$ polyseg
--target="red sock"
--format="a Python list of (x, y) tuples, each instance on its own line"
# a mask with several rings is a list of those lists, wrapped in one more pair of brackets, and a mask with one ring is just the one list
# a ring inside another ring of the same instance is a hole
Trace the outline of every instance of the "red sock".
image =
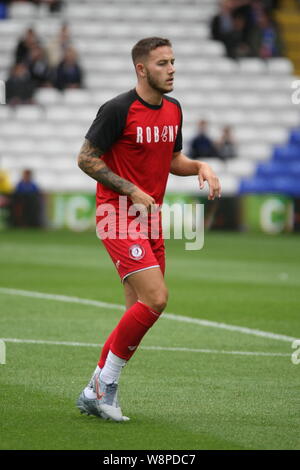
[(155, 311), (139, 301), (138, 301), (125, 312), (119, 323), (107, 340), (102, 351), (100, 360), (98, 364), (101, 369), (103, 367), (109, 350), (119, 357), (128, 361), (134, 353), (146, 332), (149, 330), (159, 317), (160, 313)]

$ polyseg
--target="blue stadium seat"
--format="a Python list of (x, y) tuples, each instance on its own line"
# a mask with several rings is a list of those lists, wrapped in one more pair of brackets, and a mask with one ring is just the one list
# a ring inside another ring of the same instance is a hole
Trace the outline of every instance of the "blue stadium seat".
[(293, 189), (294, 185), (294, 181), (293, 178), (289, 177), (281, 177), (277, 176), (270, 179), (269, 183), (269, 187), (270, 187), (272, 193), (291, 194), (292, 194)]
[(290, 134), (289, 140), (289, 144), (296, 145), (300, 146), (300, 129), (293, 129)]
[(239, 194), (250, 193), (264, 193), (269, 192), (268, 187), (269, 189), (269, 179), (264, 177), (254, 177), (254, 178), (242, 180), (240, 184), (239, 193)]
[(285, 162), (281, 161), (275, 161), (271, 161), (264, 163), (258, 164), (256, 171), (256, 176), (262, 177), (269, 176), (273, 177), (274, 176), (292, 176), (300, 178), (300, 161), (289, 161)]
[(283, 161), (292, 160), (292, 161), (299, 160), (300, 162), (300, 147), (294, 144), (287, 144), (289, 145), (281, 146), (275, 146), (273, 152), (273, 159), (278, 161), (283, 160)]
[(299, 179), (294, 176), (287, 176), (265, 177), (259, 176), (252, 179), (246, 180), (241, 181), (239, 190), (239, 194), (252, 193), (260, 194), (267, 193), (271, 194), (273, 193), (277, 193), (289, 195), (295, 197), (300, 197), (300, 186)]

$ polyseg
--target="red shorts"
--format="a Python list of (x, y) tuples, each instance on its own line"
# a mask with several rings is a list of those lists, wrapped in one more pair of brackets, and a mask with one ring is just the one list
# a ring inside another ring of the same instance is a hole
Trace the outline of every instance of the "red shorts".
[(155, 216), (159, 218), (157, 224), (158, 230), (151, 232), (150, 225), (150, 217), (148, 223), (140, 227), (140, 237), (135, 230), (135, 234), (130, 228), (130, 223), (133, 219), (127, 218), (127, 224), (125, 228), (120, 223), (120, 218), (117, 214), (116, 228), (109, 230), (104, 225), (104, 217), (96, 217), (97, 229), (97, 236), (101, 239), (117, 270), (122, 282), (131, 274), (140, 271), (156, 267), (159, 267), (164, 275), (165, 269), (165, 248), (162, 234), (161, 219), (160, 213)]

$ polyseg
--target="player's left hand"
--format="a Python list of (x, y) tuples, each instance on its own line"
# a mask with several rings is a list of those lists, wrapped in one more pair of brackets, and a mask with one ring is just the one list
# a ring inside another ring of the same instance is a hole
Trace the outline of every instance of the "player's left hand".
[(205, 181), (207, 181), (209, 188), (209, 193), (208, 200), (214, 200), (216, 196), (217, 197), (221, 198), (221, 187), (220, 182), (218, 178), (209, 165), (205, 162), (201, 162), (199, 168), (198, 177), (200, 188), (201, 190), (202, 188), (203, 190)]

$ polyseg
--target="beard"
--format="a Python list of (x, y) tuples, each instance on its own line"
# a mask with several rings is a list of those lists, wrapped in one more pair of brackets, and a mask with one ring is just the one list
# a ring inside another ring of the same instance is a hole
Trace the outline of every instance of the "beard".
[(163, 88), (159, 83), (158, 80), (155, 79), (148, 70), (146, 70), (147, 78), (148, 83), (151, 88), (161, 93), (162, 94), (171, 93), (169, 92), (173, 91), (173, 86), (172, 89)]

